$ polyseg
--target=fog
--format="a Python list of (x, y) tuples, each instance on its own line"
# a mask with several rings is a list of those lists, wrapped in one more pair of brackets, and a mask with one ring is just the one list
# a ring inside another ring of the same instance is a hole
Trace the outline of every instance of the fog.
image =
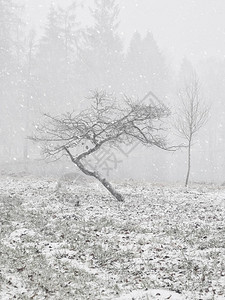
[[(88, 97), (93, 90), (103, 90), (112, 95), (119, 101), (126, 95), (129, 99), (141, 101), (151, 91), (156, 97), (148, 96), (149, 103), (155, 103), (156, 99), (170, 108), (171, 116), (163, 122), (166, 128), (164, 132), (168, 148), (176, 146), (174, 151), (163, 150), (156, 146), (146, 147), (138, 143), (117, 149), (102, 149), (95, 157), (95, 163), (106, 176), (118, 179), (132, 178), (154, 182), (175, 182), (184, 183), (187, 171), (188, 153), (187, 140), (174, 126), (179, 118), (185, 120), (182, 111), (181, 91), (186, 89), (195, 74), (199, 85), (198, 96), (202, 109), (206, 108), (209, 112), (206, 120), (194, 135), (191, 145), (191, 163), (190, 182), (223, 183), (225, 174), (224, 105), (225, 85), (225, 2), (221, 0), (170, 1), (162, 0), (126, 0), (120, 1), (88, 0), (80, 1), (60, 0), (56, 1), (44, 0), (39, 1), (29, 0), (0, 0), (0, 88), (0, 166), (2, 174), (24, 173), (45, 176), (60, 176), (65, 173), (76, 171), (76, 167), (66, 158), (52, 162), (45, 163), (42, 152), (41, 144), (32, 142), (28, 137), (35, 135), (35, 131), (45, 112), (53, 116), (72, 111), (78, 113), (90, 105)], [(186, 103), (191, 99), (185, 98)]]
[[(195, 62), (203, 58), (216, 57), (224, 58), (225, 48), (224, 41), (224, 20), (225, 4), (223, 0), (214, 1), (210, 0), (188, 1), (171, 0), (168, 5), (168, 1), (164, 0), (152, 1), (154, 0), (134, 0), (132, 1), (126, 0), (119, 1), (120, 7), (120, 16), (119, 20), (120, 24), (118, 31), (121, 35), (127, 46), (132, 35), (136, 30), (144, 34), (148, 31), (152, 32), (161, 50), (170, 54), (173, 61), (179, 62), (185, 55)], [(30, 26), (36, 27), (38, 31), (45, 26), (47, 11), (51, 2), (53, 2), (64, 7), (72, 2), (69, 0), (56, 0), (58, 1), (44, 0), (37, 1), (31, 0), (22, 1), (26, 4), (26, 18)], [(83, 0), (79, 12), (78, 19), (84, 24), (89, 24), (93, 22), (88, 11), (88, 6), (93, 6), (93, 1), (89, 0)]]

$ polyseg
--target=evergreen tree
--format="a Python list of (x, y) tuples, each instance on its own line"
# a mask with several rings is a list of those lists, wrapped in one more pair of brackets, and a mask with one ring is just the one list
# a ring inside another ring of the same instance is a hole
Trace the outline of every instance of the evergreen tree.
[(73, 77), (73, 71), (76, 52), (76, 40), (77, 26), (75, 12), (75, 5), (72, 5), (66, 9), (57, 8), (53, 5), (51, 5), (46, 26), (44, 35), (41, 39), (39, 45), (36, 62), (36, 68), (39, 81), (39, 89), (40, 93), (39, 97), (42, 104), (42, 111), (46, 111), (53, 107), (55, 107), (57, 111), (66, 110), (71, 103), (75, 89)]
[(43, 105), (42, 109), (44, 110), (48, 109), (57, 103), (57, 99), (60, 95), (61, 83), (60, 85), (61, 77), (61, 67), (63, 58), (63, 42), (60, 37), (61, 37), (60, 19), (58, 10), (52, 5), (51, 5), (49, 13), (47, 17), (47, 24), (44, 35), (41, 39), (39, 43), (39, 48), (37, 53), (36, 68), (39, 84), (38, 88), (40, 95), (39, 94), (41, 106)]
[[(167, 91), (167, 82), (168, 78), (165, 60), (158, 47), (151, 33), (147, 33), (143, 39), (140, 34), (141, 33), (135, 32), (132, 36), (126, 57), (126, 65), (124, 77), (125, 87), (125, 93), (135, 99), (139, 97), (140, 101), (150, 91), (154, 93), (162, 101)], [(144, 157), (145, 164), (147, 167), (148, 176), (152, 177), (155, 176), (162, 176), (159, 174), (164, 174), (165, 178), (167, 176), (168, 166), (165, 160), (165, 153), (159, 150), (154, 149), (154, 155), (149, 155), (149, 150), (137, 148), (137, 157)]]
[(0, 0), (0, 96), (1, 106), (0, 129), (0, 147), (1, 157), (5, 157), (10, 158), (18, 152), (16, 144), (19, 144), (21, 135), (20, 136), (21, 114), (21, 105), (22, 105), (19, 92), (19, 83), (21, 80), (21, 68), (22, 60), (20, 59), (22, 46), (21, 36), (21, 28), (22, 22), (19, 16), (20, 7), (16, 5), (13, 0)]
[(187, 84), (187, 82), (189, 82), (191, 77), (193, 77), (193, 74), (196, 72), (192, 64), (187, 58), (183, 58), (183, 60), (182, 60), (178, 74), (178, 81), (177, 79), (178, 88), (181, 88)]
[(89, 89), (103, 89), (115, 91), (119, 91), (122, 83), (121, 80), (123, 56), (122, 53), (122, 43), (117, 31), (118, 29), (118, 22), (119, 8), (115, 0), (95, 0), (94, 2), (95, 6), (91, 11), (94, 22), (94, 27), (88, 28), (85, 37), (85, 43), (81, 53), (83, 74), (84, 74), (84, 78), (87, 78), (86, 82)]
[(143, 91), (142, 90), (140, 86), (141, 78), (143, 71), (142, 72), (143, 62), (142, 45), (142, 41), (141, 36), (139, 32), (135, 32), (132, 37), (129, 47), (126, 59), (126, 64), (124, 80), (126, 88), (126, 93), (135, 98), (139, 95), (143, 96), (139, 93)]
[(151, 91), (155, 93), (159, 96), (163, 96), (165, 94), (167, 83), (168, 77), (168, 73), (165, 61), (165, 59), (161, 53), (151, 33), (147, 33), (147, 35), (142, 39), (139, 33), (135, 32), (131, 40), (126, 59), (126, 66), (127, 80), (126, 84), (128, 93), (135, 96), (143, 97), (147, 92)]
[(149, 85), (151, 90), (155, 92), (158, 96), (163, 95), (163, 93), (161, 93), (166, 91), (167, 78), (168, 72), (164, 56), (162, 54), (153, 36), (150, 32), (148, 32), (143, 41), (142, 49), (143, 53), (144, 70), (144, 74), (146, 79), (146, 83)]
[(36, 47), (36, 34), (34, 30), (31, 30), (26, 37), (24, 45), (23, 65), (22, 70), (22, 80), (20, 89), (21, 91), (21, 99), (23, 103), (23, 116), (24, 140), (23, 157), (25, 160), (29, 158), (28, 140), (27, 137), (31, 134), (30, 129), (31, 131), (31, 123), (38, 117), (36, 113), (38, 111), (39, 107), (37, 103), (37, 88), (38, 82), (36, 74), (34, 72), (34, 67)]

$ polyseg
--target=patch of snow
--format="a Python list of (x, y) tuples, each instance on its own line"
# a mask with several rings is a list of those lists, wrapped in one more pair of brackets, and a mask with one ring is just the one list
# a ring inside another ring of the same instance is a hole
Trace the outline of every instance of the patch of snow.
[(182, 295), (172, 291), (160, 289), (153, 289), (145, 291), (143, 290), (137, 290), (133, 291), (130, 293), (122, 295), (119, 297), (114, 299), (117, 300), (154, 300), (152, 299), (159, 300), (164, 300), (168, 299), (173, 300), (185, 300), (185, 297)]

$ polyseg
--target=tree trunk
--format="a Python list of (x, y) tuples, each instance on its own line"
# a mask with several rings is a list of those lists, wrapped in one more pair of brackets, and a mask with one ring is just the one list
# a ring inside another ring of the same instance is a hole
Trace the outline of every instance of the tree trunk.
[(119, 201), (124, 201), (123, 196), (115, 190), (111, 184), (104, 178), (100, 176), (101, 175), (97, 173), (99, 172), (94, 171), (90, 171), (84, 167), (84, 165), (78, 160), (74, 160), (73, 162), (77, 165), (80, 170), (86, 175), (94, 177), (99, 181), (100, 181), (105, 188)]
[(119, 201), (124, 201), (123, 196), (115, 190), (112, 186), (106, 179), (101, 177), (96, 171), (91, 171), (85, 168), (85, 167), (80, 160), (81, 159), (75, 159), (68, 149), (65, 146), (64, 148), (65, 150), (69, 156), (72, 162), (77, 165), (80, 170), (86, 175), (94, 177), (101, 182), (104, 187)]
[(95, 178), (99, 180), (106, 189), (119, 201), (124, 201), (123, 196), (115, 190), (111, 184), (104, 178), (101, 178), (97, 173), (97, 176), (94, 176)]
[(191, 165), (191, 139), (188, 144), (188, 165), (186, 179), (185, 183), (185, 187), (187, 187), (189, 182), (190, 171)]

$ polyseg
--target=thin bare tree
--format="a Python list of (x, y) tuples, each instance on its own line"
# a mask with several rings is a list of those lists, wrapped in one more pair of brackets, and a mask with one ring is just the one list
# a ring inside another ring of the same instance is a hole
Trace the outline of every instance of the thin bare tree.
[(202, 127), (204, 126), (208, 119), (209, 109), (205, 104), (202, 98), (200, 85), (199, 80), (196, 73), (193, 71), (189, 79), (185, 81), (183, 86), (178, 93), (178, 97), (180, 101), (180, 107), (178, 112), (178, 116), (175, 123), (175, 127), (179, 135), (186, 140), (187, 144), (187, 172), (185, 181), (185, 185), (187, 188), (189, 181), (191, 166), (191, 150), (193, 143), (194, 138)]
[(129, 145), (138, 141), (147, 146), (156, 146), (163, 149), (166, 149), (165, 133), (162, 119), (168, 117), (170, 113), (169, 109), (161, 103), (156, 104), (152, 102), (145, 104), (142, 102), (133, 102), (126, 97), (119, 101), (113, 97), (108, 95), (104, 92), (94, 92), (90, 99), (91, 103), (91, 107), (80, 112), (79, 114), (69, 113), (54, 117), (50, 115), (45, 115), (45, 120), (37, 126), (37, 130), (36, 135), (32, 137), (33, 140), (42, 142), (44, 153), (47, 157), (54, 158), (60, 158), (65, 155), (85, 174), (93, 177), (100, 181), (107, 190), (119, 201), (123, 201), (123, 196), (115, 190), (109, 182), (93, 168), (87, 167), (87, 158), (99, 150), (104, 146), (112, 147), (121, 144)]

